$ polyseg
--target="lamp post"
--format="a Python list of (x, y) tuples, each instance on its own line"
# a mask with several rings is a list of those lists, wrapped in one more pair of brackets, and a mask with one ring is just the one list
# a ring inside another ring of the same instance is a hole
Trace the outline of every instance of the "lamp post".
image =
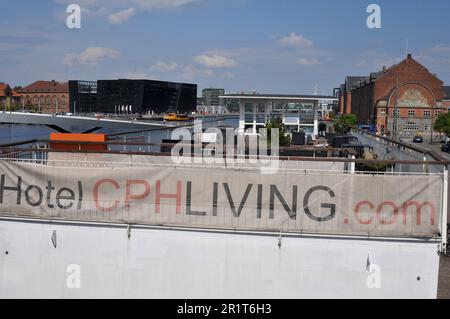
[(431, 140), (430, 140), (431, 142), (429, 143), (433, 144), (433, 140), (434, 128), (434, 116), (435, 108), (432, 108), (431, 115)]

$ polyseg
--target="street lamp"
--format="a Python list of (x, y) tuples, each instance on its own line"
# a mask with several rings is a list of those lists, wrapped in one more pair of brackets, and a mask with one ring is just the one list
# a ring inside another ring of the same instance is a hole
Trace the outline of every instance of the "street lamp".
[(434, 116), (435, 108), (432, 108), (431, 115), (431, 142), (429, 143), (433, 144), (433, 140), (434, 128)]

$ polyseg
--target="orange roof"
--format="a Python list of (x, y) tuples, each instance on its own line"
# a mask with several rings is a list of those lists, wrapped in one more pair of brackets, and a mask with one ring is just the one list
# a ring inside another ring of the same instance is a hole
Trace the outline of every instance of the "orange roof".
[(20, 90), (20, 93), (68, 93), (69, 91), (69, 87), (67, 82), (58, 82), (53, 80), (51, 81), (37, 81), (25, 87)]

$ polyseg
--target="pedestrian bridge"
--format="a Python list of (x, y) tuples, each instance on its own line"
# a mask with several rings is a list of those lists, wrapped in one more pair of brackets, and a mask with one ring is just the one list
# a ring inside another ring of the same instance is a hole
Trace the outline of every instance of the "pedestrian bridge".
[(84, 133), (93, 132), (103, 128), (111, 129), (138, 130), (152, 129), (155, 128), (167, 128), (176, 127), (176, 124), (171, 124), (160, 122), (152, 121), (125, 120), (106, 118), (101, 118), (63, 115), (26, 113), (16, 112), (0, 112), (0, 123), (11, 124), (45, 125), (59, 132), (82, 132)]

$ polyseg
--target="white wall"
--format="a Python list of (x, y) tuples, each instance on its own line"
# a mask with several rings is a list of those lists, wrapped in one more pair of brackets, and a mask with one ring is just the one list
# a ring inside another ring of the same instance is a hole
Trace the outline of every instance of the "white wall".
[[(268, 236), (256, 236), (241, 234), (227, 234), (155, 229), (132, 229), (128, 240), (126, 228), (93, 227), (56, 224), (45, 224), (0, 220), (0, 298), (78, 298), (82, 297), (129, 298), (332, 298), (436, 298), (439, 260), (437, 243), (409, 242), (384, 242), (378, 241), (299, 238), (283, 238), (281, 248), (278, 247), (278, 235)], [(381, 289), (368, 289), (366, 280), (371, 274), (367, 272), (368, 254), (371, 263), (381, 266)], [(81, 268), (81, 289), (68, 289), (66, 285), (67, 267), (71, 264), (78, 264)], [(51, 238), (56, 229), (57, 247), (53, 246)]]

